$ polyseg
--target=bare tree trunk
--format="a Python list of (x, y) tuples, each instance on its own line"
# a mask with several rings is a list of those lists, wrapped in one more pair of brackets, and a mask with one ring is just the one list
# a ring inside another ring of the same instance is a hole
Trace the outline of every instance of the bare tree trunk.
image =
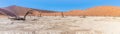
[(61, 16), (64, 17), (63, 11), (62, 13), (61, 11)]
[(55, 18), (57, 16), (55, 13)]
[(86, 18), (86, 15), (83, 15), (83, 18)]
[(55, 18), (56, 17), (56, 13), (54, 13)]
[(26, 16), (30, 13), (28, 12), (24, 15), (24, 19), (26, 19)]
[(23, 19), (27, 20), (26, 19), (26, 16), (29, 14), (33, 14), (29, 11), (33, 11), (34, 10), (30, 10), (25, 14)]
[(39, 14), (40, 12), (39, 17), (42, 17), (42, 12), (40, 10)]

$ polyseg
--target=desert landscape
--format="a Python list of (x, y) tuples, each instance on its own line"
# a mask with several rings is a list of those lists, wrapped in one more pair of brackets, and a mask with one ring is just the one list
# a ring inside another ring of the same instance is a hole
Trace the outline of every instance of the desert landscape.
[[(64, 12), (54, 11), (46, 10), (42, 10), (30, 8), (23, 7), (12, 5), (14, 6), (4, 7), (3, 9), (11, 11), (12, 12), (7, 14), (6, 12), (2, 12), (5, 10), (1, 10), (0, 15), (0, 34), (120, 34), (120, 26), (119, 28), (120, 22), (119, 24), (120, 20), (120, 13), (119, 11), (120, 7), (108, 6), (100, 6), (91, 8), (84, 10), (72, 10)], [(14, 14), (20, 17), (24, 17), (28, 11), (31, 11), (30, 14), (27, 15), (25, 19), (27, 20), (15, 20), (11, 19), (10, 20), (11, 16), (13, 17), (16, 17), (17, 16), (12, 15), (13, 12), (14, 13), (16, 13)], [(11, 14), (11, 15), (8, 15), (10, 14)]]

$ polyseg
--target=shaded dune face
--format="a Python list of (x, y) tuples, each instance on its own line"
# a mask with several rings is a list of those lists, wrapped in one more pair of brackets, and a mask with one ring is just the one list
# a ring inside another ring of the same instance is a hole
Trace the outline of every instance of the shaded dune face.
[(8, 18), (8, 17), (4, 12), (0, 11), (0, 18)]
[(14, 5), (12, 6), (4, 7), (7, 9), (12, 10), (12, 12), (14, 12), (19, 16), (24, 16), (28, 11), (32, 10), (32, 14), (27, 15), (30, 16), (28, 15), (37, 16), (41, 13), (55, 13), (55, 11), (42, 10), (35, 9), (23, 7), (18, 6)]
[(13, 17), (18, 17), (15, 13), (9, 10), (0, 8), (0, 11), (4, 14), (2, 15), (7, 15)]
[(22, 16), (26, 14), (24, 13), (28, 13), (26, 12), (32, 9), (22, 7), (16, 6), (14, 5), (12, 6), (5, 7), (8, 9), (13, 11), (11, 12), (15, 12), (18, 16)]

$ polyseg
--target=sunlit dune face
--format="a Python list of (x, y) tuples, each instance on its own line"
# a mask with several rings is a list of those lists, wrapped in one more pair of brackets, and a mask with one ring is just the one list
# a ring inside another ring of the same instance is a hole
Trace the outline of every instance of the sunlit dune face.
[(87, 11), (87, 15), (98, 16), (120, 16), (120, 11), (119, 13), (120, 9), (119, 7), (109, 6), (100, 6), (98, 7), (90, 8), (85, 11)]
[(65, 15), (72, 16), (70, 15), (75, 16), (79, 16), (84, 15), (85, 11), (81, 10), (70, 10), (72, 11), (64, 12)]
[[(72, 10), (67, 12), (63, 12), (64, 15), (67, 16), (84, 16), (82, 15), (91, 16), (120, 16), (120, 11), (119, 13), (120, 8), (119, 7), (109, 6), (100, 6), (96, 7), (90, 8), (86, 10)], [(56, 16), (54, 15), (59, 16), (61, 15), (61, 12), (54, 13), (50, 13), (48, 12), (46, 13), (42, 13), (42, 15), (47, 16)], [(37, 16), (41, 13), (37, 11), (33, 11), (33, 15), (35, 16)]]

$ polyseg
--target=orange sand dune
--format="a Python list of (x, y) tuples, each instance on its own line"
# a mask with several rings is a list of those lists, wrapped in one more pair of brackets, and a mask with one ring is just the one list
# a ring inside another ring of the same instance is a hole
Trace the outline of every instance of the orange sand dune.
[[(84, 10), (72, 10), (67, 12), (63, 12), (64, 15), (67, 16), (84, 16), (82, 15), (91, 16), (120, 16), (120, 7), (110, 6), (97, 6), (99, 7), (95, 7)], [(61, 12), (54, 12), (48, 13), (50, 12), (44, 13), (42, 11), (41, 15), (44, 16), (61, 16), (62, 15)], [(36, 13), (36, 15), (40, 14), (36, 12), (35, 14), (34, 12), (34, 16)]]
[(79, 10), (72, 10), (68, 12), (64, 12), (65, 15), (70, 16), (79, 16), (84, 15), (85, 11)]
[(86, 11), (86, 13), (85, 14), (89, 16), (120, 16), (120, 7), (108, 6), (97, 6), (99, 7), (90, 8), (84, 11)]

